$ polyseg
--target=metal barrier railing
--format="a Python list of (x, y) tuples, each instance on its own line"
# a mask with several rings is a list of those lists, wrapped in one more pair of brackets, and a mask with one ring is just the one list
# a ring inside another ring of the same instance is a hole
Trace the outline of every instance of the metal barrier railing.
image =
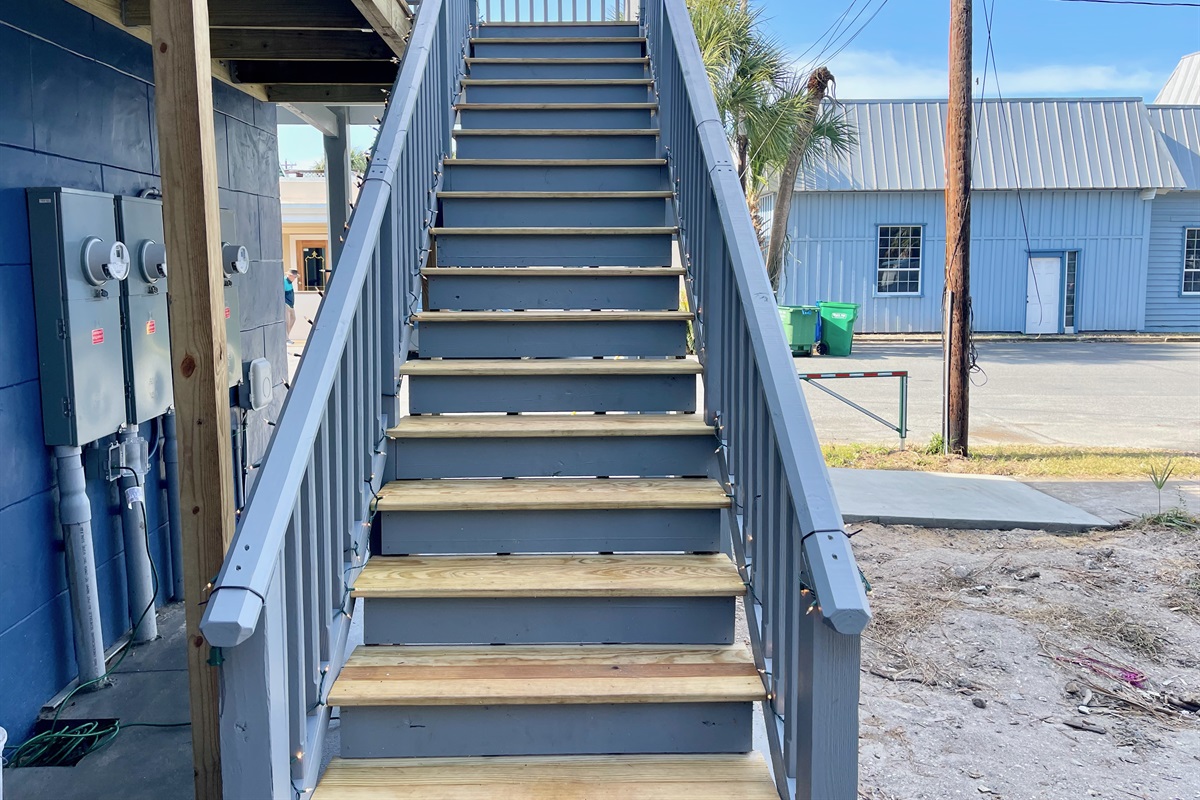
[(214, 580), (200, 629), (212, 648), (210, 662), (220, 670), (222, 771), (226, 798), (292, 798), (316, 785), (329, 713), (326, 696), (343, 664), (352, 608), (349, 588), (366, 559), (372, 504), (384, 472), (384, 432), (397, 416), (398, 371), (410, 334), (409, 319), (418, 302), (419, 271), (427, 254), (442, 160), (450, 149), (453, 106), (471, 22), (476, 19), (474, 0), (425, 0), (421, 4), (339, 258), (269, 446), (222, 569)]
[(870, 619), (869, 605), (784, 335), (758, 243), (684, 0), (644, 0), (643, 13), (660, 108), (661, 133), (676, 191), (676, 202), (697, 351), (704, 365), (704, 414), (719, 426), (724, 473), (735, 507), (725, 518), (749, 591), (746, 607), (753, 647), (769, 693), (764, 707), (777, 784), (785, 797), (846, 798), (857, 797), (857, 771), (860, 634)]
[[(799, 379), (842, 402), (897, 433), (900, 440), (900, 449), (905, 450), (908, 428), (907, 424), (908, 412), (908, 385), (909, 375), (907, 371), (875, 371), (873, 372), (827, 373), (799, 373)], [(830, 379), (856, 379), (859, 378), (899, 378), (899, 401), (898, 422), (894, 424), (859, 404), (823, 385), (815, 381)]]
[(480, 19), (487, 23), (516, 22), (589, 22), (634, 21), (638, 19), (640, 0), (479, 0)]

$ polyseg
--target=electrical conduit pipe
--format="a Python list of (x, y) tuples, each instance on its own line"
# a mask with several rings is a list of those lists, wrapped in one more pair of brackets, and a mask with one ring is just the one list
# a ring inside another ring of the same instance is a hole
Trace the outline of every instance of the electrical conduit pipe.
[(122, 527), (130, 617), (133, 625), (132, 638), (133, 643), (143, 643), (157, 639), (157, 621), (153, 606), (156, 599), (148, 544), (147, 517), (145, 506), (144, 475), (148, 472), (146, 443), (135, 426), (129, 424), (119, 434), (125, 465), (120, 472), (118, 483), (120, 490)]
[(164, 438), (163, 443), (163, 458), (165, 465), (167, 488), (167, 499), (172, 565), (172, 599), (176, 601), (184, 600), (184, 583), (182, 529), (179, 505), (179, 463), (176, 416), (172, 408), (163, 417)]
[(64, 541), (73, 623), (74, 645), (80, 686), (88, 685), (88, 689), (100, 688), (96, 684), (106, 671), (91, 524), (91, 508), (86, 492), (86, 481), (82, 458), (82, 449), (77, 446), (55, 446), (54, 451), (59, 491), (59, 517)]

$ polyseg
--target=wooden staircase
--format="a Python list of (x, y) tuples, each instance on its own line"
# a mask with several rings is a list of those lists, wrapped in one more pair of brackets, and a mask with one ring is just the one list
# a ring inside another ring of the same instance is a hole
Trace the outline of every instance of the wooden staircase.
[(699, 363), (685, 353), (690, 314), (678, 308), (681, 269), (670, 266), (674, 225), (644, 41), (636, 24), (484, 25), (472, 43), (455, 158), (447, 160), (437, 237), (437, 266), (426, 269), (427, 309), (417, 316), (421, 358), (403, 366), (411, 411), (389, 433), (388, 482), (377, 498), (371, 557), (353, 589), (365, 606), (364, 644), (351, 655), (330, 691), (328, 703), (341, 708), (341, 755), (329, 765), (314, 796), (319, 800), (381, 800), (391, 798), (777, 798), (762, 756), (752, 752), (752, 705), (766, 694), (749, 650), (734, 640), (734, 618), (745, 582), (720, 545), (720, 515), (730, 502), (714, 475), (716, 432), (695, 413)]

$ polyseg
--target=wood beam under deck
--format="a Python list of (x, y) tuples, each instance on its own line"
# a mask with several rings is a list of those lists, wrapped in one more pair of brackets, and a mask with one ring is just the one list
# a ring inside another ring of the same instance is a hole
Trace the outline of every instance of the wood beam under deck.
[(323, 62), (332, 61), (389, 61), (395, 57), (391, 48), (374, 32), (354, 30), (320, 31), (215, 28), (211, 30), (211, 47), (214, 58), (233, 60), (270, 60)]

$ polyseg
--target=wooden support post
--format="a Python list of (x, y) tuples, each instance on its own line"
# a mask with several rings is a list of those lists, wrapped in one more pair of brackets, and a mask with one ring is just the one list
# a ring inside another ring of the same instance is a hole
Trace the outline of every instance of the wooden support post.
[(949, 96), (945, 153), (945, 194), (946, 250), (945, 302), (949, 304), (948, 329), (943, 332), (947, 379), (945, 402), (946, 451), (965, 456), (968, 452), (969, 402), (970, 300), (969, 275), (972, 100), (972, 17), (971, 0), (951, 0), (949, 47)]
[(327, 209), (329, 229), (329, 267), (335, 267), (342, 251), (347, 224), (350, 214), (351, 182), (351, 148), (347, 108), (338, 107), (332, 110), (336, 119), (337, 136), (324, 136), (327, 186)]
[(164, 209), (165, 242), (170, 264), (170, 329), (180, 463), (180, 495), (191, 723), (196, 799), (221, 800), (222, 786), (219, 726), (219, 671), (208, 663), (210, 651), (198, 629), (210, 581), (217, 575), (235, 528), (226, 351), (217, 177), (207, 3), (202, 0), (151, 0), (152, 44)]

